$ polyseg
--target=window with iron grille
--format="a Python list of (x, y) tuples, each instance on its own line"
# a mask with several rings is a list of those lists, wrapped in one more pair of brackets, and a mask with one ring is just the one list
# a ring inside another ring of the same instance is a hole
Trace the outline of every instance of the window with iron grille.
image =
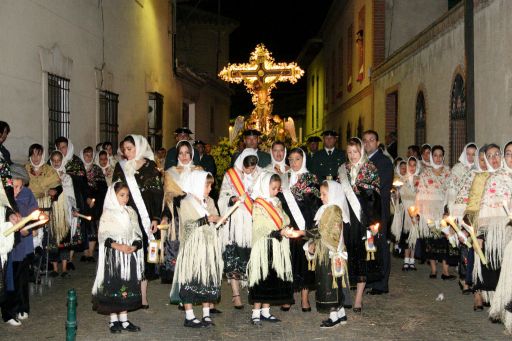
[(49, 133), (48, 137), (49, 149), (51, 151), (55, 149), (54, 142), (58, 137), (62, 136), (69, 138), (70, 115), (69, 102), (70, 80), (53, 74), (48, 74), (48, 98), (49, 120)]
[(163, 95), (156, 92), (151, 92), (153, 93), (149, 93), (148, 102), (148, 141), (151, 146), (153, 150), (158, 150), (162, 145), (162, 128), (163, 106)]
[(99, 95), (100, 111), (100, 138), (101, 142), (111, 142), (114, 147), (118, 145), (118, 100), (119, 95), (115, 93), (107, 91), (100, 91)]
[(416, 111), (415, 134), (415, 145), (421, 146), (426, 143), (426, 111), (425, 100), (424, 96), (423, 91), (419, 91), (417, 96), (416, 107)]
[(458, 158), (462, 152), (467, 142), (466, 131), (467, 133), (466, 126), (467, 125), (466, 118), (466, 103), (464, 83), (463, 77), (458, 73), (455, 77), (452, 87), (450, 105), (450, 164), (453, 165), (457, 162)]

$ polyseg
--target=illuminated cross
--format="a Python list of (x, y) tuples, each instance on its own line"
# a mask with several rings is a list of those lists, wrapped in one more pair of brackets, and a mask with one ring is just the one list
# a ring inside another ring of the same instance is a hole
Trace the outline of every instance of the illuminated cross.
[(252, 100), (255, 106), (269, 104), (272, 100), (270, 96), (271, 90), (276, 87), (276, 82), (289, 82), (293, 84), (305, 73), (296, 63), (275, 63), (271, 53), (267, 50), (263, 44), (259, 44), (251, 54), (249, 63), (235, 64), (229, 64), (219, 73), (219, 77), (225, 81), (235, 83), (240, 83), (243, 81), (249, 93), (253, 95)]

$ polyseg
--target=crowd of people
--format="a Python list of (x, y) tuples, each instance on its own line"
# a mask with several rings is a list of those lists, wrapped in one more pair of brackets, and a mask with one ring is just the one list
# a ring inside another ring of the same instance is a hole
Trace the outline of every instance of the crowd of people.
[[(176, 129), (176, 146), (168, 150), (160, 149), (154, 154), (145, 137), (129, 134), (116, 147), (109, 142), (76, 150), (68, 138), (60, 137), (55, 140), (55, 149), (47, 156), (44, 146), (35, 143), (29, 147), (26, 165), (14, 164), (4, 144), (10, 130), (7, 123), (0, 121), (0, 212), (5, 218), (0, 223), (1, 266), (0, 297), (3, 321), (17, 327), (30, 313), (28, 285), (37, 260), (47, 254), (50, 269), (48, 275), (66, 277), (74, 267), (74, 253), (81, 252), (80, 262), (98, 262), (92, 292), (92, 309), (109, 316), (109, 328), (112, 333), (141, 331), (139, 327), (128, 320), (128, 311), (150, 308), (147, 293), (148, 281), (160, 278), (162, 283), (170, 284), (169, 300), (185, 312), (184, 327), (196, 328), (213, 327), (223, 279), (230, 284), (233, 309), (244, 309), (244, 300), (253, 307), (248, 321), (253, 325), (280, 322), (299, 298), (302, 312), (311, 313), (310, 291), (314, 291), (316, 310), (326, 316), (319, 328), (333, 328), (348, 322), (345, 308), (361, 314), (364, 294), (387, 295), (392, 253), (403, 258), (403, 271), (415, 271), (417, 260), (430, 266), (430, 279), (437, 279), (439, 263), (442, 281), (459, 279), (462, 294), (474, 294), (474, 311), (480, 311), (488, 304), (491, 321), (503, 323), (508, 331), (512, 331), (512, 231), (510, 227), (512, 182), (512, 142), (502, 147), (491, 143), (480, 147), (469, 142), (453, 169), (446, 165), (442, 145), (409, 146), (405, 158), (396, 157), (396, 134), (390, 135), (389, 152), (379, 141), (379, 134), (371, 129), (348, 140), (346, 151), (339, 150), (337, 132), (326, 130), (321, 137), (311, 137), (301, 149), (276, 140), (268, 153), (258, 148), (260, 132), (253, 130), (244, 130), (241, 144), (219, 186), (215, 186), (216, 167), (207, 145), (201, 141), (191, 142), (189, 128)], [(195, 316), (194, 305), (202, 305), (201, 319)], [(272, 306), (280, 310), (280, 318), (270, 311)]]

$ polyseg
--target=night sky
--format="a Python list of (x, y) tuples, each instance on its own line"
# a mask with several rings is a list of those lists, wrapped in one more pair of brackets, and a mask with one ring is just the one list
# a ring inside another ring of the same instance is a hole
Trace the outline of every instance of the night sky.
[[(230, 63), (248, 62), (250, 54), (258, 43), (263, 43), (270, 51), (277, 62), (288, 62), (295, 61), (307, 40), (316, 37), (333, 0), (302, 1), (284, 0), (220, 0), (220, 11), (221, 15), (238, 21), (240, 25), (230, 36)], [(301, 81), (292, 86), (285, 83), (279, 83), (272, 93), (274, 100), (274, 113), (281, 114), (292, 114), (295, 108), (305, 108), (306, 101), (304, 76)], [(253, 109), (250, 96), (242, 85), (231, 85), (236, 94), (232, 96), (232, 117), (242, 114), (248, 114)], [(192, 0), (187, 2), (189, 6), (195, 6), (199, 2), (198, 8), (212, 12), (217, 13), (218, 0)]]

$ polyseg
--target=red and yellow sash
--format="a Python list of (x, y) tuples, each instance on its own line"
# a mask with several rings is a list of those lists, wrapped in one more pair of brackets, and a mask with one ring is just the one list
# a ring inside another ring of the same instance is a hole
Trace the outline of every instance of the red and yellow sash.
[(273, 205), (261, 198), (257, 198), (254, 203), (256, 203), (263, 207), (267, 212), (274, 222), (276, 226), (277, 230), (280, 230), (283, 224), (283, 220)]
[[(240, 177), (234, 168), (230, 168), (227, 172), (227, 174), (229, 177), (236, 190), (239, 197), (246, 193), (245, 190), (243, 183)], [(247, 194), (245, 199), (244, 204), (248, 211), (252, 214), (252, 212), (253, 204), (249, 195), (248, 196)]]

